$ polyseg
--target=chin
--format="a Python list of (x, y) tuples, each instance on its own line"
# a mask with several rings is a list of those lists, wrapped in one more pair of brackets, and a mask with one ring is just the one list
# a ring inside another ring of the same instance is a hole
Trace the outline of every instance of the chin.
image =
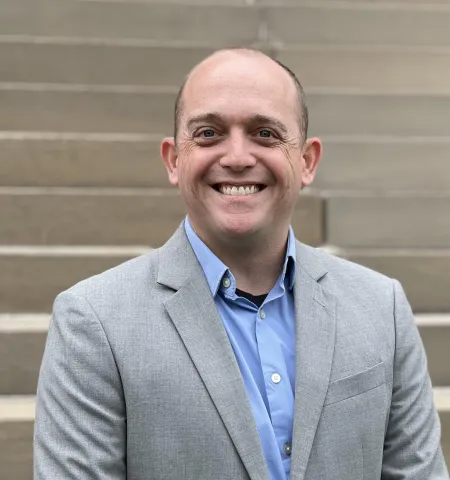
[(233, 238), (237, 239), (241, 238), (250, 237), (256, 234), (261, 228), (255, 218), (248, 218), (248, 214), (243, 217), (232, 216), (234, 218), (221, 219), (219, 226), (219, 230), (221, 234), (231, 239)]

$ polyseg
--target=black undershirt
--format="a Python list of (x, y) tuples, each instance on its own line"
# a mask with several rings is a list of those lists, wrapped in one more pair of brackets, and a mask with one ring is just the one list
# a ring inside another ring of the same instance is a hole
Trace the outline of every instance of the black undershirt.
[(239, 296), (243, 297), (249, 300), (255, 304), (258, 308), (262, 305), (268, 294), (257, 295), (257, 296), (251, 294), (247, 292), (240, 290), (236, 288), (235, 293)]

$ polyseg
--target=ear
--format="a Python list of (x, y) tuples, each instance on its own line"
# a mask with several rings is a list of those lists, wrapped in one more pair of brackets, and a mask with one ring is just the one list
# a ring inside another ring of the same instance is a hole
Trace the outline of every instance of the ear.
[(303, 158), (304, 165), (304, 169), (302, 175), (302, 182), (303, 186), (309, 186), (313, 181), (315, 177), (317, 170), (322, 154), (322, 144), (320, 139), (316, 138), (312, 138), (306, 140), (304, 147)]
[(178, 172), (177, 168), (178, 162), (178, 157), (174, 137), (167, 137), (162, 140), (160, 150), (160, 154), (165, 166), (168, 173), (169, 181), (173, 186), (178, 186)]

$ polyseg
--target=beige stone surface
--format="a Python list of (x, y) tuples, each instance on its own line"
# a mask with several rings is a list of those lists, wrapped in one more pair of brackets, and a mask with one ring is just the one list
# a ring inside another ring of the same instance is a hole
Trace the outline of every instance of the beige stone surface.
[(402, 94), (387, 94), (376, 91), (367, 93), (356, 90), (350, 93), (326, 91), (322, 92), (310, 91), (306, 96), (310, 111), (310, 134), (322, 136), (358, 135), (391, 136), (448, 136), (450, 120), (450, 95)]
[(20, 250), (16, 249), (9, 253), (7, 248), (0, 251), (0, 270), (2, 274), (0, 278), (0, 312), (22, 313), (27, 312), (51, 312), (53, 302), (57, 294), (84, 279), (113, 267), (144, 252), (145, 248), (135, 249), (124, 248), (122, 254), (107, 248), (102, 248), (97, 251), (89, 249), (76, 250), (72, 249), (59, 253), (56, 247), (40, 250), (35, 248)]
[(448, 46), (450, 42), (450, 33), (448, 26), (450, 19), (450, 9), (444, 6), (422, 4), (416, 5), (405, 3), (391, 6), (387, 3), (371, 4), (367, 2), (335, 2), (330, 1), (325, 4), (321, 2), (309, 2), (305, 5), (300, 4), (283, 7), (278, 5), (274, 5), (266, 11), (267, 26), (272, 38), (285, 44), (315, 44), (319, 43), (333, 45), (415, 45), (419, 46), (442, 45)]
[(379, 90), (380, 91), (435, 93), (439, 91), (447, 93), (450, 89), (448, 80), (450, 73), (450, 51), (437, 48), (428, 50), (397, 48), (391, 46), (381, 47), (367, 47), (357, 44), (351, 47), (340, 47), (336, 45), (306, 45), (290, 48), (286, 47), (277, 52), (276, 57), (291, 68), (298, 76), (305, 87), (318, 87)]
[(399, 190), (422, 191), (447, 191), (450, 184), (450, 137), (434, 138), (388, 137), (371, 136), (367, 138), (324, 138), (324, 153), (314, 185), (315, 188), (329, 190), (375, 190), (380, 191)]
[(49, 322), (50, 315), (10, 315), (0, 314), (0, 395), (20, 395), (35, 394), (40, 365), (42, 359)]
[(123, 43), (112, 40), (98, 43), (87, 40), (83, 42), (73, 42), (60, 40), (48, 41), (43, 39), (3, 40), (0, 36), (0, 80), (6, 82), (69, 83), (84, 84), (159, 85), (180, 85), (186, 75), (193, 66), (214, 50), (210, 46), (197, 47), (147, 44), (143, 41)]
[(174, 5), (167, 2), (156, 3), (119, 1), (106, 2), (60, 0), (3, 0), (0, 18), (0, 31), (4, 34), (20, 34), (88, 38), (138, 38), (158, 41), (167, 40), (174, 42), (198, 42), (209, 45), (232, 45), (250, 43), (257, 39), (258, 25), (258, 17), (252, 7), (227, 5), (192, 5), (182, 4)]
[(159, 154), (160, 137), (146, 139), (132, 136), (109, 135), (105, 138), (94, 138), (84, 135), (64, 137), (58, 134), (44, 136), (37, 134), (34, 138), (29, 136), (0, 139), (0, 186), (22, 186), (87, 187), (147, 187), (166, 188), (170, 187), (165, 168)]
[(326, 215), (327, 231), (327, 242), (340, 247), (409, 248), (450, 248), (450, 196), (444, 193), (440, 196), (433, 193), (428, 194), (414, 193), (397, 195), (387, 192), (383, 194), (361, 192), (350, 195), (344, 192), (342, 196), (331, 193), (327, 201)]
[(402, 283), (413, 309), (417, 313), (446, 313), (450, 311), (450, 298), (449, 294), (450, 276), (450, 250), (432, 250), (420, 249), (414, 250), (392, 249), (349, 249), (338, 253), (343, 257), (391, 277), (397, 279)]
[[(3, 220), (0, 229), (0, 244), (13, 245), (144, 245), (155, 248), (165, 243), (177, 228), (185, 215), (185, 209), (176, 189), (165, 190), (139, 189), (54, 189), (4, 188), (0, 191), (0, 216)], [(300, 197), (293, 220), (293, 226), (299, 238), (306, 243), (316, 245), (323, 243), (322, 226), (323, 222), (322, 201), (319, 197), (305, 194)]]
[[(115, 87), (34, 85), (0, 84), (0, 129), (8, 131), (84, 132), (89, 133), (94, 132), (160, 134), (171, 135), (173, 131), (173, 108), (177, 89), (173, 87)], [(450, 122), (450, 95), (402, 94), (398, 95), (375, 92), (364, 93), (356, 91), (351, 93), (329, 90), (309, 90), (306, 96), (310, 111), (310, 134), (322, 136), (350, 135), (437, 136), (448, 136), (447, 126)]]
[[(143, 40), (129, 41), (114, 39), (97, 42), (87, 39), (76, 41), (68, 39), (22, 38), (13, 39), (0, 37), (0, 80), (4, 82), (70, 83), (80, 84), (129, 85), (179, 85), (192, 67), (214, 50), (207, 41), (204, 46), (177, 46), (168, 42), (157, 44)], [(447, 79), (450, 74), (450, 51), (436, 48), (425, 51), (390, 47), (362, 47), (358, 45), (344, 48), (339, 46), (303, 44), (299, 46), (272, 50), (273, 54), (297, 73), (305, 87), (358, 88), (405, 92), (410, 90), (425, 93), (448, 92), (450, 88)]]
[(0, 111), (0, 130), (11, 131), (58, 132), (93, 132), (142, 133), (146, 134), (151, 133), (173, 135), (173, 111), (177, 88), (150, 88), (142, 90), (135, 88), (111, 88), (75, 86), (62, 87), (29, 85), (0, 88), (0, 103), (3, 107)]
[(418, 316), (416, 320), (422, 340), (424, 344), (427, 355), (428, 363), (428, 367), (433, 386), (438, 387), (444, 387), (450, 385), (450, 364), (449, 360), (450, 332), (450, 315), (430, 315), (426, 316)]
[(34, 397), (0, 397), (0, 480), (32, 480), (32, 445), (34, 413)]

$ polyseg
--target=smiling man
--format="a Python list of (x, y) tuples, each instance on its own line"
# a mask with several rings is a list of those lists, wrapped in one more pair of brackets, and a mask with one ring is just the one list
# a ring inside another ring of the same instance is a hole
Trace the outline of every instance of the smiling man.
[(56, 299), (39, 381), (35, 437), (35, 479), (244, 480), (441, 480), (449, 479), (440, 446), (440, 424), (434, 405), (424, 350), (407, 301), (399, 282), (297, 242), (289, 223), (301, 189), (312, 184), (321, 155), (321, 140), (307, 137), (308, 116), (301, 85), (289, 69), (256, 50), (235, 49), (216, 52), (192, 70), (178, 96), (175, 112), (175, 136), (162, 141), (161, 152), (171, 183), (179, 189), (188, 214), (184, 222), (163, 247), (74, 286)]

